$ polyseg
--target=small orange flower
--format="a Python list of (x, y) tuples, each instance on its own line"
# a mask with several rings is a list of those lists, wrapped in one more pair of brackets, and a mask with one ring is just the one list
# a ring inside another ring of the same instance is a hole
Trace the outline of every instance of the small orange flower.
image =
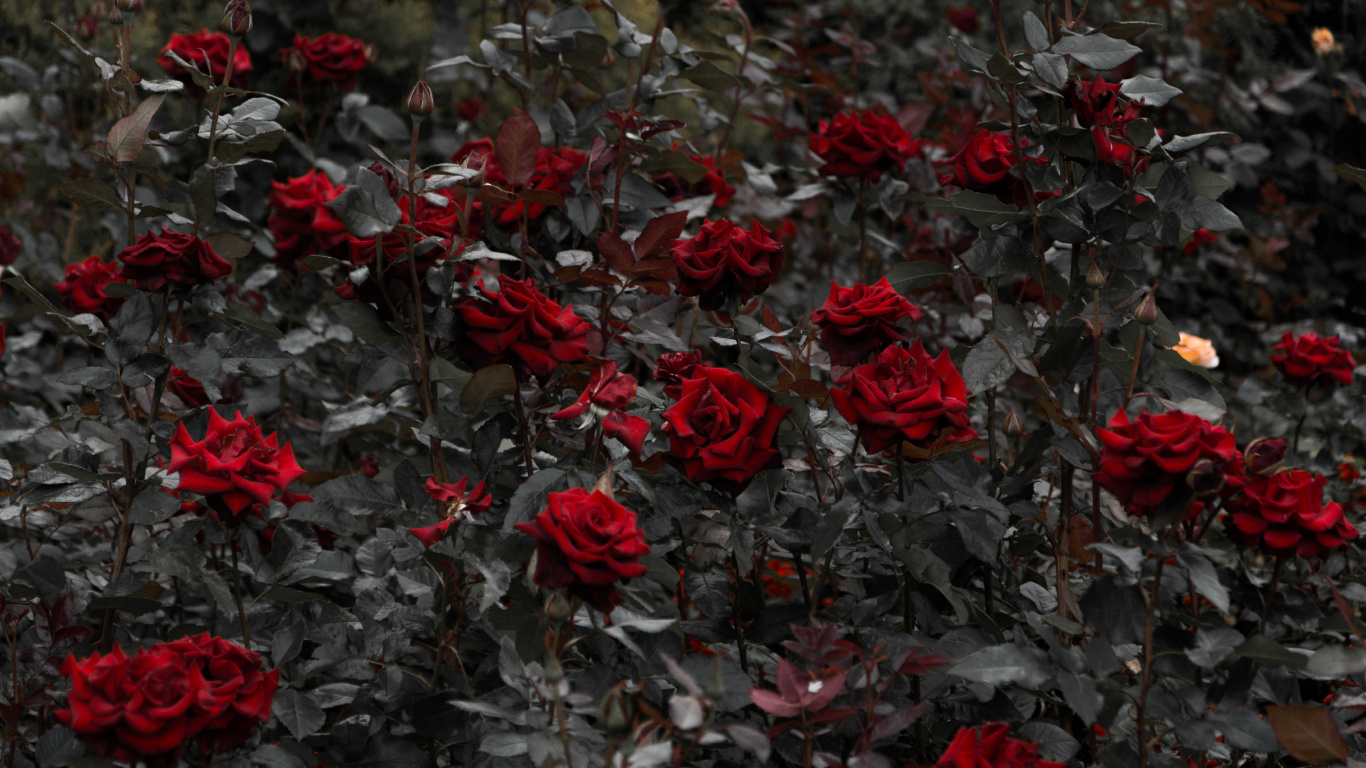
[(1336, 43), (1332, 31), (1325, 27), (1320, 27), (1313, 30), (1311, 34), (1311, 41), (1313, 49), (1317, 55), (1321, 57), (1342, 50), (1341, 45)]
[(1179, 344), (1173, 348), (1183, 359), (1194, 365), (1211, 369), (1219, 366), (1219, 357), (1210, 340), (1182, 332), (1179, 333)]

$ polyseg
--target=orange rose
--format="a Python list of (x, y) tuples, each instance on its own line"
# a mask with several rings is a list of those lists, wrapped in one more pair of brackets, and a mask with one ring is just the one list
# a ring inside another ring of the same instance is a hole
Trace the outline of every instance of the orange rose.
[(1219, 357), (1210, 340), (1182, 332), (1180, 332), (1178, 345), (1172, 348), (1184, 359), (1194, 365), (1210, 369), (1216, 368), (1219, 364)]

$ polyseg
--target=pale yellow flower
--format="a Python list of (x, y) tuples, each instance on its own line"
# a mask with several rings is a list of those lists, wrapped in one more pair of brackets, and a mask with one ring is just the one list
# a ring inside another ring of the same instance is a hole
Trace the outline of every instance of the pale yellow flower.
[(1209, 369), (1213, 369), (1219, 365), (1219, 357), (1210, 340), (1182, 332), (1181, 331), (1178, 345), (1173, 348), (1181, 357), (1191, 364)]
[(1313, 49), (1318, 56), (1325, 56), (1336, 51), (1341, 50), (1341, 46), (1335, 43), (1335, 39), (1333, 33), (1327, 27), (1320, 27), (1313, 30), (1311, 36), (1311, 41)]

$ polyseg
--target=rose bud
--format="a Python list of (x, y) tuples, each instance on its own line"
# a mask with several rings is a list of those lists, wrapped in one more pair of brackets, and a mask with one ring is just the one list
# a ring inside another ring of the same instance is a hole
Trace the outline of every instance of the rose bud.
[(1203, 459), (1196, 462), (1186, 476), (1186, 483), (1195, 493), (1196, 497), (1209, 497), (1219, 492), (1225, 484), (1225, 474), (1222, 466), (1208, 459)]
[(1086, 276), (1086, 283), (1087, 287), (1093, 290), (1099, 290), (1104, 287), (1106, 280), (1097, 263), (1092, 261)]
[(599, 705), (597, 716), (599, 722), (611, 735), (622, 735), (631, 729), (632, 715), (634, 708), (631, 697), (624, 689), (624, 683), (620, 683), (608, 691)]
[(1249, 473), (1263, 477), (1272, 475), (1278, 472), (1285, 458), (1287, 449), (1287, 439), (1264, 437), (1254, 440), (1249, 444), (1244, 452), (1245, 465)]
[(547, 647), (543, 668), (545, 681), (553, 686), (564, 680), (565, 674), (561, 663), (549, 647)]
[(408, 97), (406, 105), (410, 114), (417, 117), (425, 117), (431, 115), (434, 109), (434, 98), (431, 90), (425, 79), (420, 79), (415, 86)]
[(302, 51), (297, 48), (290, 48), (286, 57), (286, 62), (288, 70), (292, 73), (299, 74), (308, 70), (308, 63), (306, 58)]
[(220, 30), (228, 35), (241, 36), (247, 34), (252, 28), (252, 12), (248, 0), (229, 0), (220, 22)]
[(1019, 412), (1011, 409), (1005, 417), (1002, 428), (1004, 433), (1009, 436), (1014, 437), (1023, 433), (1023, 424)]
[(1140, 323), (1147, 325), (1154, 323), (1158, 317), (1158, 309), (1156, 305), (1155, 291), (1150, 291), (1135, 309), (1133, 313), (1134, 318)]

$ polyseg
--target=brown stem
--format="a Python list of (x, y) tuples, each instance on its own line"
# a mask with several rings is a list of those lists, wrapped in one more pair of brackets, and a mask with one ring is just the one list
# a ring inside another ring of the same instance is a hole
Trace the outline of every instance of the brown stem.
[(1132, 396), (1133, 390), (1140, 361), (1146, 334), (1146, 328), (1140, 328), (1138, 332), (1136, 344), (1132, 363), (1123, 403), (1123, 407), (1127, 407)]
[(248, 615), (244, 607), (243, 594), (243, 586), (239, 569), (239, 556), (238, 551), (241, 540), (240, 528), (234, 535), (230, 543), (231, 553), (231, 565), (234, 588), (234, 595), (243, 635), (243, 646), (249, 650), (251, 646)]
[(1283, 557), (1276, 557), (1272, 577), (1268, 587), (1259, 624), (1259, 632), (1264, 634), (1268, 618), (1271, 605), (1279, 586), (1280, 575), (1284, 561)]
[[(223, 94), (220, 90), (215, 93), (215, 101), (210, 128), (208, 155), (209, 161), (213, 160), (216, 141), (218, 136), (217, 121), (221, 113)], [(227, 88), (233, 72), (235, 52), (238, 45), (239, 37), (231, 34), (227, 61), (223, 78), (219, 88)]]
[(1160, 595), (1160, 586), (1166, 557), (1158, 556), (1151, 593), (1145, 591), (1146, 607), (1144, 645), (1144, 657), (1141, 692), (1138, 700), (1135, 719), (1139, 753), (1139, 768), (1146, 768), (1148, 761), (1148, 742), (1145, 736), (1145, 713), (1147, 700), (1152, 682), (1151, 670), (1155, 654), (1153, 641), (1155, 608)]
[(1057, 538), (1058, 542), (1055, 552), (1056, 563), (1055, 574), (1059, 617), (1068, 618), (1067, 601), (1070, 553), (1071, 520), (1073, 512), (1073, 487), (1075, 467), (1065, 459), (1060, 459), (1061, 493)]
[[(753, 39), (753, 30), (749, 17), (737, 2), (733, 9), (740, 15), (744, 28), (744, 35), (745, 43), (740, 61), (736, 72), (737, 84), (730, 115), (726, 126), (714, 152), (715, 160), (719, 163), (732, 131), (735, 122), (738, 118), (739, 107), (743, 100), (744, 81), (742, 80), (751, 50)], [(663, 12), (658, 18), (663, 21)], [(659, 33), (656, 29), (656, 38)]]

